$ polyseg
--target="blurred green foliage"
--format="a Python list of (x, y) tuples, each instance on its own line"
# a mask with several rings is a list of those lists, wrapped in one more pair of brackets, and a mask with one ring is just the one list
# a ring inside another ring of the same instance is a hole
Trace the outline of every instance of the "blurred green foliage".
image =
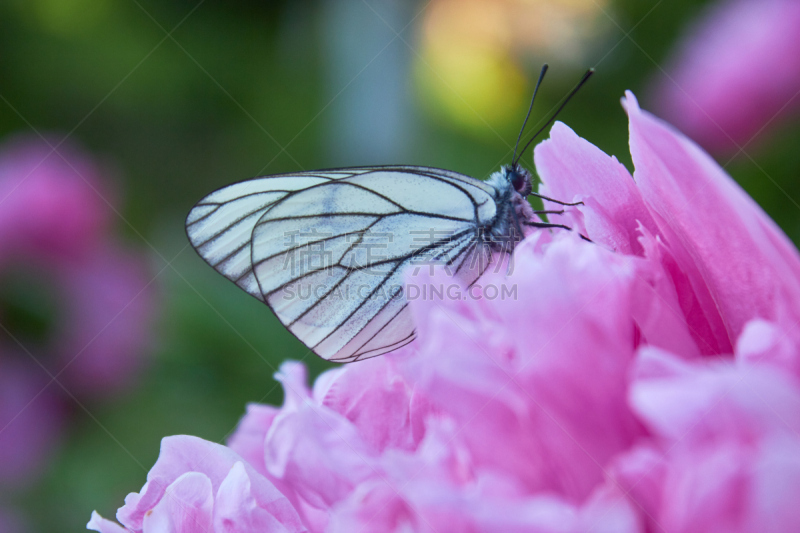
[[(68, 133), (113, 167), (123, 203), (118, 229), (126, 238), (150, 255), (162, 300), (154, 361), (138, 389), (115, 401), (71, 406), (75, 412), (64, 446), (42, 482), (14, 500), (22, 505), (39, 531), (81, 530), (94, 508), (111, 517), (127, 492), (139, 490), (156, 457), (161, 436), (185, 433), (224, 443), (248, 402), (280, 403), (282, 394), (271, 376), (284, 358), (304, 359), (314, 376), (328, 367), (285, 331), (268, 309), (207, 267), (187, 245), (182, 218), (199, 198), (220, 186), (256, 175), (332, 166), (328, 140), (337, 134), (329, 118), (343, 102), (334, 95), (351, 87), (331, 86), (325, 3), (307, 0), (202, 2), (187, 0), (5, 0), (0, 5), (0, 134), (31, 131)], [(616, 0), (608, 11), (613, 20), (607, 36), (587, 54), (585, 65), (564, 67), (551, 61), (551, 74), (534, 112), (534, 122), (555, 105), (588, 66), (596, 66), (597, 75), (559, 118), (580, 134), (630, 167), (626, 118), (618, 102), (626, 88), (640, 95), (645, 109), (647, 88), (684, 25), (702, 9), (703, 1)], [(498, 134), (476, 135), (430, 117), (420, 107), (413, 107), (414, 133), (403, 162), (441, 167), (484, 178), (509, 158), (519, 123), (488, 124)], [(800, 127), (788, 126), (758, 153), (757, 162), (742, 154), (726, 167), (796, 242), (800, 239), (800, 218), (792, 197), (800, 197), (794, 148), (800, 141)], [(525, 63), (531, 86), (544, 57)], [(415, 103), (417, 92), (410, 77), (404, 90)], [(415, 41), (414, 24), (403, 34), (413, 48)], [(375, 27), (394, 37), (376, 16)], [(354, 166), (376, 161), (345, 160)], [(372, 75), (368, 68), (353, 83)], [(409, 3), (416, 12), (425, 4)]]

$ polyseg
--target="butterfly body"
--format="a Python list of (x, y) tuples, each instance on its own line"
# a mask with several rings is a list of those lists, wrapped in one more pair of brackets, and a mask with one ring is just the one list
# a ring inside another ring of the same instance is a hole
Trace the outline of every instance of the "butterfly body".
[(286, 327), (315, 353), (329, 360), (352, 361), (385, 353), (413, 340), (415, 329), (403, 288), (410, 269), (417, 270), (430, 263), (444, 264), (462, 285), (471, 286), (499, 256), (508, 255), (523, 236), (523, 226), (539, 224), (526, 198), (531, 189), (531, 173), (517, 165), (505, 166), (484, 182), (452, 171), (427, 167), (389, 166), (312, 171), (257, 178), (225, 187), (208, 195), (195, 206), (187, 217), (187, 234), (194, 248), (211, 266), (271, 308)]
[(498, 207), (498, 214), (492, 226), (485, 230), (489, 236), (488, 243), (493, 250), (499, 252), (512, 252), (516, 243), (520, 241), (524, 235), (523, 226), (536, 224), (535, 215), (526, 197), (532, 192), (531, 179), (531, 173), (519, 165), (504, 165), (499, 172), (495, 173), (485, 182), (496, 190), (495, 202)]

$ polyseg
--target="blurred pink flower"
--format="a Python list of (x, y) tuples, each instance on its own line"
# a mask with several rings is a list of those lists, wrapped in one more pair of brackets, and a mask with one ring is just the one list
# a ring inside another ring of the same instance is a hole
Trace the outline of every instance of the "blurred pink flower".
[(659, 76), (655, 97), (657, 108), (664, 117), (709, 150), (721, 153), (732, 153), (750, 143), (761, 131), (800, 108), (800, 32), (800, 3), (794, 0), (722, 0), (691, 28), (666, 68), (668, 76)]
[[(139, 369), (147, 359), (154, 302), (143, 255), (121, 248), (111, 235), (112, 206), (107, 202), (109, 186), (92, 158), (69, 143), (52, 150), (57, 141), (21, 136), (0, 145), (0, 344), (0, 381), (5, 383), (0, 394), (0, 449), (0, 483), (33, 482), (50, 452), (57, 446), (59, 431), (65, 424), (66, 411), (61, 405), (67, 396), (85, 397), (117, 393), (135, 381)], [(31, 322), (37, 322), (34, 333), (15, 330)]]
[(68, 303), (69, 311), (58, 326), (59, 358), (55, 368), (63, 371), (64, 380), (70, 390), (93, 395), (109, 395), (121, 392), (135, 383), (152, 347), (151, 329), (155, 305), (155, 296), (148, 269), (139, 253), (119, 248), (116, 244), (109, 242), (93, 251), (81, 263), (67, 268), (58, 282), (62, 300)]
[[(532, 234), (515, 249), (513, 273), (487, 273), (469, 298), (417, 299), (409, 301), (418, 327), (418, 341), (393, 353), (326, 372), (309, 389), (301, 363), (285, 362), (277, 375), (286, 395), (282, 407), (251, 405), (226, 448), (187, 437), (169, 437), (142, 493), (130, 496), (116, 516), (127, 530), (94, 515), (88, 528), (104, 532), (204, 531), (185, 517), (198, 515), (197, 523), (212, 524), (220, 501), (250, 502), (228, 496), (222, 479), (238, 464), (250, 480), (263, 479), (295, 513), (305, 531), (317, 532), (386, 531), (453, 532), (478, 531), (643, 533), (647, 531), (792, 531), (798, 521), (795, 501), (800, 494), (800, 352), (793, 329), (800, 320), (800, 257), (784, 235), (706, 154), (666, 124), (640, 110), (632, 94), (626, 94), (635, 181), (621, 164), (558, 123), (549, 140), (536, 147), (535, 158), (548, 195), (585, 202), (560, 217), (595, 242), (589, 243), (568, 232)], [(262, 505), (240, 503), (226, 531), (250, 531), (249, 513)], [(415, 284), (454, 284), (442, 270), (413, 278)], [(180, 482), (191, 471), (194, 490), (174, 488), (175, 500), (166, 504), (165, 487)], [(509, 298), (490, 297), (492, 287), (505, 287)], [(205, 445), (207, 460), (190, 459)]]
[(70, 143), (61, 146), (55, 151), (50, 147), (59, 144), (55, 138), (45, 140), (29, 136), (18, 136), (4, 142), (0, 151), (0, 266), (23, 256), (32, 256), (43, 261), (63, 261), (79, 257), (94, 247), (105, 236), (113, 210), (101, 199), (110, 195), (108, 184), (101, 177), (101, 171), (89, 157)]

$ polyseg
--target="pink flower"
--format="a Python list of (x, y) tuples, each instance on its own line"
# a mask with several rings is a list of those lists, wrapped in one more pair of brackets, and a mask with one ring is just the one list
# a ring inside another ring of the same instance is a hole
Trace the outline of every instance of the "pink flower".
[[(270, 487), (306, 531), (536, 532), (793, 531), (799, 519), (795, 503), (800, 491), (800, 354), (794, 327), (800, 320), (800, 258), (785, 236), (703, 151), (669, 126), (641, 110), (630, 93), (623, 102), (630, 119), (631, 150), (636, 170), (633, 177), (617, 162), (561, 124), (554, 125), (550, 139), (537, 147), (534, 156), (548, 196), (585, 202), (557, 218), (592, 239), (592, 244), (569, 232), (531, 234), (514, 252), (513, 269), (487, 273), (473, 288), (462, 286), (442, 269), (408, 278), (417, 286), (448, 287), (444, 297), (415, 298), (409, 302), (418, 328), (418, 341), (388, 355), (327, 371), (309, 389), (302, 364), (285, 362), (277, 376), (285, 388), (282, 407), (251, 405), (226, 448), (185, 437), (168, 439), (142, 493), (129, 497), (117, 518), (131, 531), (203, 531), (194, 524), (212, 525), (219, 500), (239, 502), (227, 530), (250, 531), (250, 506), (228, 497), (223, 479), (235, 464)], [(187, 461), (203, 445), (225, 460)], [(103, 532), (123, 530), (95, 515), (88, 527)], [(192, 488), (173, 488), (184, 507), (169, 504), (165, 487), (188, 482)]]
[(667, 68), (667, 76), (660, 75), (656, 91), (657, 107), (664, 117), (708, 149), (717, 152), (732, 153), (748, 144), (764, 129), (800, 108), (800, 100), (796, 97), (800, 87), (800, 36), (796, 30), (800, 25), (800, 4), (793, 0), (722, 0), (690, 29)]

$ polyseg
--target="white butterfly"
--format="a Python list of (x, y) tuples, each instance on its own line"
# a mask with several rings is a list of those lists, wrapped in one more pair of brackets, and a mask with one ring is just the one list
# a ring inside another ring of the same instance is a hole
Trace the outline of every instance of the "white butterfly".
[(483, 181), (448, 170), (409, 166), (380, 166), (291, 173), (257, 178), (227, 186), (206, 196), (189, 213), (186, 223), (187, 235), (200, 256), (219, 272), (270, 307), (285, 327), (310, 349), (328, 361), (349, 362), (382, 354), (412, 342), (416, 332), (402, 286), (408, 269), (430, 261), (445, 264), (464, 285), (472, 285), (492, 261), (492, 255), (508, 255), (523, 236), (522, 226), (565, 227), (540, 221), (526, 199), (531, 192), (531, 174), (515, 161)]

